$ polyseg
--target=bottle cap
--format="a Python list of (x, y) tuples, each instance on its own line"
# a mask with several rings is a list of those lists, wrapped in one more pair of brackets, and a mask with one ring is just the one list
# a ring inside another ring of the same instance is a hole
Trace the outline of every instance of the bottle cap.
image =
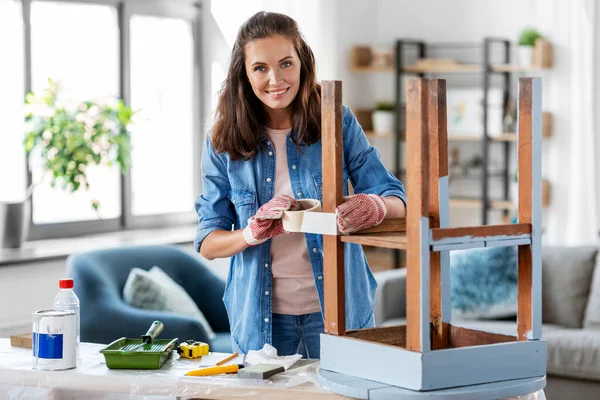
[(74, 282), (72, 278), (66, 278), (64, 279), (60, 279), (59, 282), (59, 287), (63, 289), (70, 289), (74, 287)]

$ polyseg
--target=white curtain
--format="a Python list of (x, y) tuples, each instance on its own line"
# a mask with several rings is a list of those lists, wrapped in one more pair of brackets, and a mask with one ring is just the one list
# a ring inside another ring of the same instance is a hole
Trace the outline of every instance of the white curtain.
[(544, 239), (547, 244), (579, 245), (596, 243), (598, 236), (598, 176), (595, 153), (597, 148), (595, 112), (598, 108), (594, 94), (594, 84), (598, 77), (594, 63), (596, 14), (595, 0), (535, 0), (532, 4), (533, 19), (541, 31), (547, 35), (554, 47), (554, 68), (543, 81), (543, 109), (551, 111), (554, 117), (554, 136), (544, 144), (543, 171), (552, 183), (551, 207), (543, 215), (546, 221)]

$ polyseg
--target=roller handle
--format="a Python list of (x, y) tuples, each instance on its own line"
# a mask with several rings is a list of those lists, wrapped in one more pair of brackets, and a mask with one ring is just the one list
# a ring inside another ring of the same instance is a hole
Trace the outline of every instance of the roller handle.
[(164, 328), (163, 322), (159, 321), (154, 321), (145, 335), (142, 335), (142, 342), (146, 344), (150, 343), (161, 333)]

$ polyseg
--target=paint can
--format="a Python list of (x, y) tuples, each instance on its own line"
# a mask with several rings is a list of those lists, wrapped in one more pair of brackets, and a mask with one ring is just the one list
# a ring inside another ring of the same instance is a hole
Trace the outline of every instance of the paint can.
[(76, 326), (76, 311), (68, 310), (63, 311), (61, 310), (50, 309), (33, 312), (32, 346), (33, 350), (33, 368), (40, 370), (64, 370), (76, 368), (76, 347), (77, 343)]

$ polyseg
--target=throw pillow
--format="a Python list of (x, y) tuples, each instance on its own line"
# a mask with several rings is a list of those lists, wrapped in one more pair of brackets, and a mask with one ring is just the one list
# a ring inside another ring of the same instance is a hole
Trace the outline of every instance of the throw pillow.
[(490, 319), (516, 316), (518, 303), (517, 268), (517, 252), (516, 247), (512, 247), (496, 247), (459, 250), (450, 252), (450, 273), (452, 318), (468, 320), (473, 319)]
[(600, 252), (598, 252), (596, 258), (592, 281), (583, 323), (584, 328), (600, 328), (600, 267), (599, 269), (600, 261)]
[(210, 340), (214, 339), (216, 335), (203, 314), (192, 299), (185, 290), (158, 266), (155, 266), (148, 271), (137, 268), (132, 268), (129, 275), (123, 290), (123, 298), (129, 304), (135, 307), (152, 310), (173, 312), (182, 315), (188, 316), (197, 320), (202, 325)]
[[(542, 248), (542, 321), (570, 328), (582, 328), (586, 305), (590, 291), (590, 286), (594, 269), (596, 254), (596, 247), (577, 247), (554, 246)], [(589, 312), (591, 318), (593, 313)]]

